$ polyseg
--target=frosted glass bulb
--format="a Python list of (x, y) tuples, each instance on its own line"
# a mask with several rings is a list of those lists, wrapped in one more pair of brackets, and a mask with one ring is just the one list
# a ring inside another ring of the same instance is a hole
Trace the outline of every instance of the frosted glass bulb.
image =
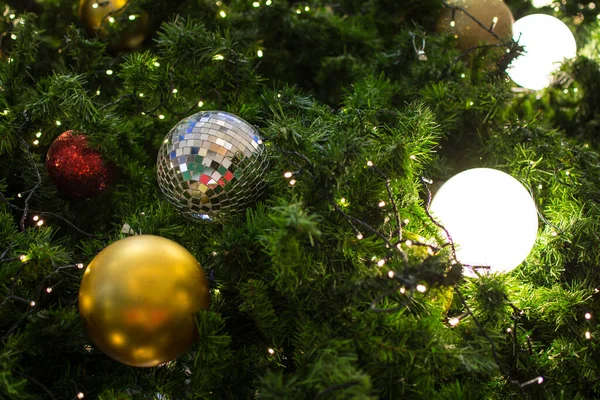
[[(534, 201), (523, 185), (510, 175), (497, 170), (485, 168), (476, 168), (459, 173), (444, 183), (435, 195), (430, 207), (431, 213), (447, 230), (456, 246), (457, 260), (463, 264), (473, 266), (489, 266), (492, 273), (509, 271), (517, 267), (529, 254), (536, 240), (538, 226), (537, 211)], [(470, 268), (465, 268), (465, 275), (476, 276)], [(479, 273), (487, 271), (480, 268)]]
[(559, 69), (564, 60), (576, 57), (577, 49), (575, 39), (569, 28), (563, 22), (556, 18), (545, 14), (532, 14), (518, 20), (513, 24), (513, 39), (524, 47), (525, 53), (516, 58), (507, 69), (508, 74), (517, 85), (534, 90), (540, 90), (548, 86), (552, 79), (552, 73)]

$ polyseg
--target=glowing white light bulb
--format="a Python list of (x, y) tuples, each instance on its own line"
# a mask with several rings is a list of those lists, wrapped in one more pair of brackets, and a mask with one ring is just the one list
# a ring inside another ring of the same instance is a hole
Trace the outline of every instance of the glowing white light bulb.
[(451, 318), (448, 322), (450, 325), (454, 327), (455, 326), (459, 324), (460, 323), (460, 319), (455, 317), (456, 318)]
[[(528, 255), (536, 241), (538, 225), (537, 209), (533, 200), (523, 185), (511, 176), (501, 171), (485, 168), (476, 168), (462, 172), (448, 180), (436, 193), (431, 204), (430, 210), (434, 216), (448, 231), (457, 248), (456, 254), (459, 262), (473, 266), (490, 266), (490, 272), (507, 272), (517, 267)], [(467, 267), (465, 274), (469, 276), (475, 276)]]
[(563, 22), (556, 18), (545, 14), (533, 14), (520, 19), (513, 24), (513, 39), (524, 47), (525, 53), (516, 58), (507, 69), (508, 74), (514, 82), (523, 87), (534, 90), (541, 90), (550, 84), (552, 77), (552, 73), (556, 71), (564, 60), (576, 57), (577, 49), (575, 39), (569, 28)]
[(552, 5), (552, 2), (553, 4), (554, 0), (532, 0), (532, 6), (536, 8), (540, 8)]

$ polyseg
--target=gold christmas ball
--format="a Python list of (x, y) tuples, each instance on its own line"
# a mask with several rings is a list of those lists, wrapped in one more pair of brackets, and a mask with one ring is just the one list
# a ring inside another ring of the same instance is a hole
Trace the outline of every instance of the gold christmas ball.
[(210, 300), (208, 282), (201, 267), (193, 255), (177, 243), (159, 236), (141, 235), (120, 240), (108, 246), (97, 255), (88, 266), (81, 281), (79, 296), (79, 310), (90, 338), (105, 354), (122, 363), (138, 367), (151, 367), (174, 359), (185, 353), (198, 336), (194, 313), (209, 308)]
[[(437, 32), (453, 34), (456, 39), (457, 47), (462, 50), (466, 50), (477, 46), (481, 44), (498, 44), (501, 42), (463, 11), (455, 10), (444, 6), (437, 22)], [(512, 30), (514, 18), (510, 10), (503, 0), (449, 0), (448, 2), (451, 6), (463, 9), (488, 29), (492, 29), (495, 34), (503, 40), (509, 40), (512, 36)]]
[(109, 42), (109, 45), (120, 49), (127, 50), (133, 49), (139, 46), (146, 38), (149, 32), (149, 17), (147, 13), (136, 14), (128, 11), (131, 0), (80, 0), (79, 15), (89, 35), (98, 35)]

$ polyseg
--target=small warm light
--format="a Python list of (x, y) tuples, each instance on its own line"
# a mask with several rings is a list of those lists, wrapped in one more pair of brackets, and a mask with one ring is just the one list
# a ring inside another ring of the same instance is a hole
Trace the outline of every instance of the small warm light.
[(536, 8), (540, 8), (544, 7), (551, 6), (554, 0), (532, 0), (532, 6)]
[(591, 312), (590, 314), (589, 312), (585, 314), (585, 319), (590, 320), (592, 317)]
[(142, 98), (146, 95), (144, 93), (140, 93), (137, 95), (141, 98)]
[(227, 16), (226, 12), (222, 10), (219, 12), (219, 13), (221, 17), (222, 18), (226, 18)]
[(109, 17), (108, 20), (110, 23), (114, 23), (115, 21), (116, 20), (112, 17)]
[(98, 3), (94, 3), (92, 6), (92, 8), (97, 9), (99, 7)]
[(76, 267), (79, 269), (83, 269), (84, 266), (83, 263), (79, 263), (75, 265), (77, 266)]
[(385, 265), (386, 261), (384, 259), (380, 259), (377, 263), (378, 267), (383, 267)]
[(585, 334), (585, 338), (589, 340), (590, 338), (591, 340), (591, 333), (588, 331), (586, 331)]
[(136, 19), (136, 16), (134, 15), (129, 15), (129, 20), (133, 21), (134, 20)]
[(427, 289), (425, 285), (419, 284), (418, 286), (417, 284), (416, 290), (421, 293), (423, 293), (427, 291)]
[(272, 0), (267, 0), (265, 3), (266, 6), (270, 6), (272, 4)]
[(367, 166), (369, 167), (373, 167), (373, 165), (374, 165), (372, 161), (367, 161)]
[(56, 122), (55, 120), (55, 124), (58, 126), (61, 126), (62, 124), (62, 122), (58, 120)]
[(388, 277), (390, 278), (394, 278), (395, 274), (394, 271), (389, 271), (388, 273)]
[(540, 90), (548, 86), (552, 79), (552, 75), (560, 66), (565, 59), (575, 58), (577, 51), (576, 41), (568, 26), (555, 17), (543, 14), (534, 14), (523, 17), (513, 24), (513, 39), (524, 47), (525, 53), (516, 58), (507, 69), (508, 74), (517, 85), (533, 90)]
[(43, 220), (39, 220), (36, 225), (39, 227), (41, 227), (44, 223), (44, 221)]
[(449, 325), (454, 327), (460, 323), (460, 319), (456, 317), (449, 319), (448, 324), (449, 322)]
[(289, 185), (292, 186), (293, 186), (298, 182), (294, 179), (293, 179), (289, 181)]
[(411, 240), (406, 240), (406, 242), (405, 243), (407, 247), (412, 247), (413, 243)]
[(252, 3), (254, 4), (252, 4), (254, 8), (256, 8), (260, 7), (260, 3), (256, 1), (254, 2)]
[(454, 20), (450, 22), (450, 26), (453, 27), (455, 27), (456, 24)]
[(29, 304), (31, 307), (35, 307), (36, 303), (36, 302), (32, 300), (32, 302), (31, 300)]
[(356, 235), (358, 236), (356, 236), (358, 240), (361, 240), (365, 237), (360, 233), (358, 234)]
[(463, 72), (460, 76), (460, 77), (464, 79), (466, 76)]
[(284, 175), (284, 177), (288, 179), (291, 178), (292, 178), (293, 174), (292, 172), (285, 172)]
[(11, 34), (11, 39), (16, 40), (17, 39), (17, 35), (15, 34)]
[(156, 67), (160, 67), (160, 63), (156, 61), (155, 61), (153, 65)]
[(305, 6), (304, 10), (307, 12), (310, 11), (310, 7), (309, 6)]
[(158, 116), (159, 119), (164, 120), (165, 118), (165, 116), (161, 114)]
[(383, 201), (380, 201), (378, 204), (379, 207), (383, 207), (387, 204)]
[(347, 202), (346, 198), (341, 198), (340, 201), (341, 204), (346, 204)]
[(217, 54), (213, 56), (212, 59), (215, 60), (219, 61), (224, 60), (224, 56), (220, 54)]
[(33, 141), (33, 145), (35, 145), (35, 146), (39, 145), (40, 141), (36, 139), (36, 140)]
[(512, 327), (511, 329), (510, 327), (506, 329), (507, 334), (508, 333), (512, 333)]
[(275, 353), (274, 349), (270, 348), (269, 347), (268, 352), (271, 356), (272, 355)]
[(78, 400), (79, 399), (83, 399), (84, 398), (84, 394), (81, 392), (80, 391), (77, 395)]
[[(460, 173), (444, 183), (435, 195), (431, 204), (430, 211), (448, 231), (457, 247), (456, 251), (457, 261), (469, 266), (488, 266), (491, 273), (507, 272), (515, 268), (528, 256), (537, 238), (538, 220), (536, 205), (525, 187), (513, 177), (501, 171), (485, 168), (475, 168)], [(464, 274), (473, 277), (477, 276), (467, 267)]]
[(538, 384), (542, 384), (544, 382), (544, 378), (543, 377), (539, 377), (537, 381)]
[(9, 17), (11, 19), (13, 19), (17, 16), (14, 14), (10, 14)]
[(405, 294), (406, 293), (406, 289), (404, 288), (400, 288), (399, 291), (401, 294)]
[(259, 49), (258, 51), (257, 49), (257, 57), (262, 58), (264, 54), (263, 55), (263, 51)]
[(27, 256), (25, 255), (20, 255), (19, 258), (21, 262), (26, 262), (27, 260)]
[(558, 234), (556, 231), (552, 231), (551, 234), (551, 236), (555, 237), (559, 235)]
[(575, 93), (579, 92), (578, 91), (578, 88), (574, 88), (573, 91)]
[(494, 16), (492, 20), (493, 24), (497, 24), (498, 20), (499, 20), (497, 16)]
[(172, 91), (173, 95), (174, 94), (178, 93), (178, 89), (174, 88)]
[(22, 193), (18, 193), (17, 196), (18, 198), (22, 198), (23, 194), (22, 196)]
[(199, 101), (198, 103), (198, 107), (200, 108), (203, 107), (204, 104), (203, 101)]
[(42, 136), (42, 132), (41, 131), (37, 133), (36, 132), (36, 137), (39, 138)]
[(106, 71), (106, 74), (110, 76), (111, 75), (113, 74), (113, 70), (109, 69)]
[(38, 221), (39, 220), (39, 216), (35, 215), (33, 218), (33, 221)]
[(48, 287), (47, 289), (46, 287), (46, 292), (48, 293), (52, 293), (53, 290), (52, 287)]
[(98, 89), (96, 92), (96, 95), (100, 95), (101, 93), (100, 89), (99, 91)]
[(469, 103), (470, 106), (473, 106), (474, 104), (473, 100), (472, 102), (471, 100)]
[(220, 294), (220, 289), (216, 288), (213, 290), (213, 293), (218, 294), (216, 295)]
[(301, 9), (297, 9), (296, 12), (297, 14), (301, 14), (302, 10), (301, 12)]

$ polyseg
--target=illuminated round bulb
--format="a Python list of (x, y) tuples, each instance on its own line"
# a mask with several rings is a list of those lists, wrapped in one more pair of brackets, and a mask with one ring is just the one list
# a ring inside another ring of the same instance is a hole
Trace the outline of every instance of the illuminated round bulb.
[(136, 16), (134, 15), (129, 15), (129, 20), (133, 21), (134, 20), (136, 19)]
[(416, 290), (421, 293), (427, 292), (426, 291), (427, 289), (425, 285), (419, 284), (418, 286), (417, 284)]
[(220, 11), (220, 13), (219, 13), (222, 18), (226, 18), (227, 15), (225, 11)]
[(293, 186), (298, 182), (294, 179), (293, 179), (289, 181), (289, 185)]
[(112, 75), (113, 74), (113, 70), (110, 69), (106, 71), (107, 76), (108, 75)]
[(406, 290), (405, 288), (400, 288), (399, 292), (402, 294), (405, 294)]
[[(460, 173), (443, 184), (434, 197), (430, 209), (432, 213), (447, 230), (456, 246), (457, 261), (470, 266), (490, 266), (490, 272), (507, 272), (517, 267), (528, 255), (536, 241), (538, 225), (537, 210), (534, 202), (527, 190), (515, 178), (501, 171), (485, 168), (475, 168)], [(475, 276), (468, 268), (464, 272), (469, 276)]]
[(267, 0), (265, 4), (268, 6), (270, 6), (272, 4), (272, 0)]
[(394, 271), (389, 271), (388, 273), (388, 277), (390, 278), (394, 278), (395, 274)]
[(508, 74), (517, 85), (534, 90), (540, 90), (550, 85), (552, 73), (556, 71), (564, 60), (575, 57), (577, 50), (575, 39), (568, 26), (555, 17), (543, 14), (533, 14), (520, 19), (513, 24), (513, 39), (523, 46), (525, 53), (516, 58), (507, 69)]
[(174, 94), (178, 93), (178, 89), (174, 88), (172, 91), (173, 95)]
[(36, 304), (35, 301), (31, 300), (33, 301), (29, 301), (31, 302), (29, 303), (31, 307), (35, 307)]
[(367, 161), (367, 166), (372, 167), (374, 166), (372, 165), (374, 165), (372, 161)]
[(260, 50), (257, 50), (257, 57), (261, 58), (261, 56), (262, 58), (264, 54), (262, 50), (258, 49)]
[(79, 269), (83, 269), (84, 265), (82, 263), (78, 263), (77, 265), (76, 263), (77, 268)]
[(454, 317), (456, 318), (451, 318), (448, 322), (451, 326), (455, 326), (459, 324), (460, 322), (459, 318)]
[(115, 21), (116, 20), (112, 17), (109, 17), (108, 20), (110, 23), (114, 23)]
[(268, 352), (269, 354), (273, 355), (275, 353), (274, 349), (270, 348), (269, 347)]
[(39, 219), (39, 215), (38, 217), (37, 215), (33, 217), (33, 221), (38, 221)]
[(364, 236), (363, 235), (359, 233), (360, 234), (356, 234), (358, 235), (356, 236), (358, 240), (362, 240)]
[(588, 320), (590, 320), (592, 316), (591, 313), (590, 314), (589, 312), (585, 314), (585, 318)]
[(260, 5), (260, 3), (256, 1), (254, 3), (253, 1), (253, 6), (254, 8), (258, 8)]
[(383, 207), (387, 204), (383, 201), (380, 201), (378, 204), (379, 207)]
[(44, 223), (44, 221), (43, 220), (39, 220), (36, 225), (38, 226), (42, 226)]
[(33, 145), (35, 145), (35, 146), (39, 145), (39, 139), (38, 141), (37, 139), (33, 141)]
[(47, 289), (46, 287), (46, 292), (49, 293), (50, 293), (54, 290), (50, 287), (48, 287)]
[(84, 398), (84, 394), (81, 392), (80, 391), (77, 395), (78, 400), (79, 399), (83, 399)]
[(544, 382), (544, 378), (543, 377), (539, 377), (537, 381), (538, 384), (542, 384)]
[(201, 107), (199, 108), (203, 107), (204, 104), (203, 101), (199, 101), (198, 103), (198, 107)]
[(289, 179), (290, 178), (294, 175), (293, 174), (292, 172), (285, 172), (284, 175), (284, 177)]
[(591, 333), (588, 331), (586, 331), (585, 334), (586, 339), (591, 339)]
[(165, 116), (161, 114), (161, 115), (158, 116), (159, 119), (164, 120), (165, 118)]
[(21, 262), (26, 262), (27, 260), (27, 256), (25, 255), (20, 255), (19, 258)]
[(384, 266), (386, 262), (384, 259), (382, 259), (378, 261), (377, 265), (380, 267)]
[(98, 3), (94, 3), (92, 6), (92, 8), (97, 9), (99, 7)]

